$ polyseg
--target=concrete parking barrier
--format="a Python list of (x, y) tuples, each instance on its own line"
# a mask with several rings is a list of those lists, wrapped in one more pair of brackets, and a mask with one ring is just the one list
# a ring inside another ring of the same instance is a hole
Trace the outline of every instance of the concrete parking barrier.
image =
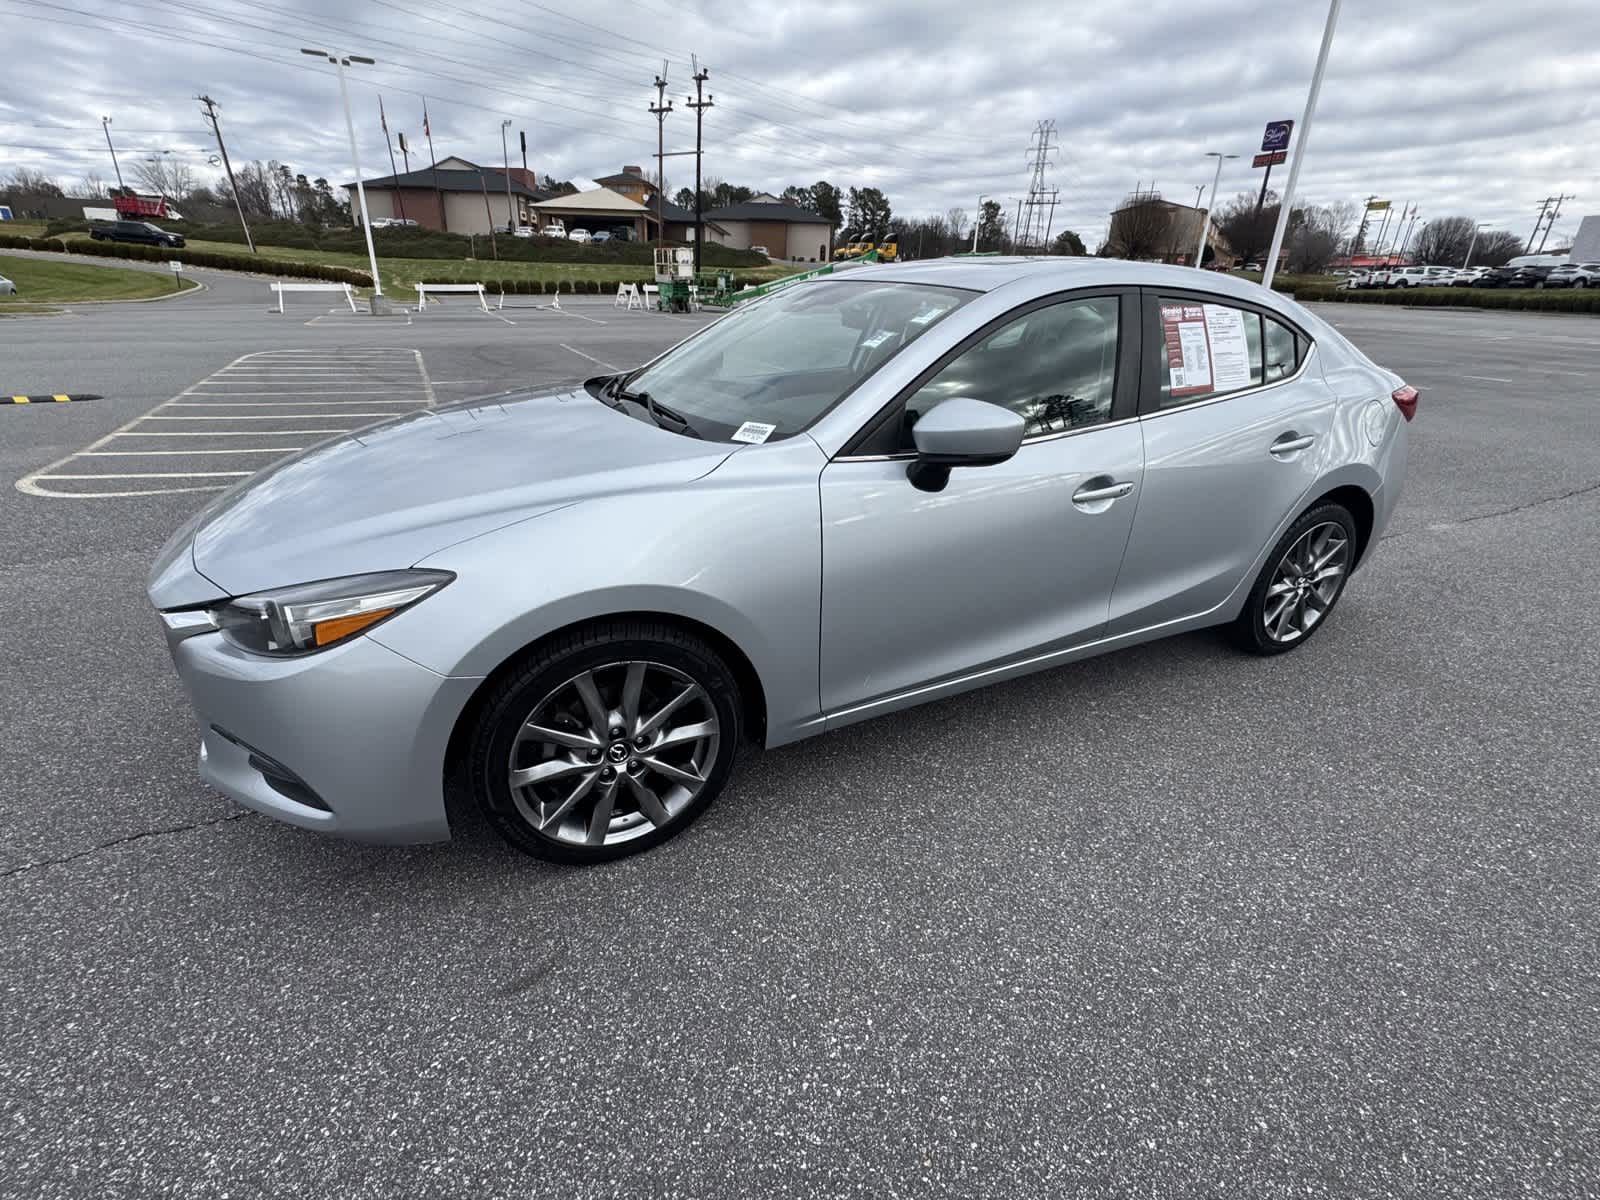
[(292, 283), (274, 282), (268, 286), (277, 294), (278, 304), (277, 311), (281, 314), (285, 312), (283, 296), (287, 292), (342, 292), (352, 312), (358, 312), (350, 283)]
[(32, 395), (14, 394), (12, 395), (0, 395), (0, 403), (19, 405), (42, 403), (63, 403), (95, 400), (103, 398), (100, 394), (54, 394)]
[(483, 312), (489, 312), (483, 283), (444, 284), (420, 283), (415, 286), (418, 294), (418, 312), (423, 311), (426, 306), (428, 293), (476, 294)]

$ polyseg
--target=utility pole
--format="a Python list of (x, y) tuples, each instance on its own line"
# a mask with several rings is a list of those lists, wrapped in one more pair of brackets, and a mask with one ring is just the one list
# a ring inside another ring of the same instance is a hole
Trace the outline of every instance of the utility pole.
[(515, 227), (520, 225), (520, 219), (513, 208), (507, 139), (507, 131), (512, 123), (511, 119), (507, 118), (501, 121), (504, 175), (508, 216), (508, 233), (514, 233)]
[(497, 245), (494, 224), (486, 186), (486, 181), (480, 169), (480, 187), (485, 205), (486, 219), (488, 223), (493, 259), (498, 260)]
[(200, 95), (195, 98), (206, 106), (206, 112), (202, 115), (208, 120), (218, 144), (235, 203), (237, 213), (249, 248), (252, 253), (258, 253), (256, 248), (245, 217), (239, 193), (216, 113), (215, 102), (207, 95)]
[(1563, 194), (1555, 197), (1555, 203), (1546, 222), (1544, 234), (1541, 238), (1538, 252), (1543, 253), (1546, 241), (1556, 219), (1558, 218), (1561, 206), (1565, 199), (1571, 199), (1577, 196), (1569, 194)]
[(1490, 222), (1481, 222), (1476, 224), (1471, 238), (1463, 267), (1463, 269), (1470, 267), (1471, 259), (1479, 232), (1490, 224)]
[(1317, 101), (1337, 21), (1341, 0), (1330, 0), (1330, 6), (1303, 116), (1298, 128), (1299, 134), (1293, 154), (1288, 182), (1280, 202), (1280, 210), (1268, 259), (1264, 264), (1263, 285), (1270, 289), (1293, 205), (1294, 195), (1305, 150), (1308, 143)]
[(336, 67), (344, 109), (355, 174), (360, 216), (368, 252), (374, 290), (372, 309), (374, 316), (387, 311), (386, 302), (382, 300), (381, 280), (377, 266), (369, 212), (366, 199), (344, 67), (353, 63), (375, 66), (375, 60), (369, 57), (354, 55), (333, 55), (323, 50), (302, 48), (301, 53), (309, 56), (325, 58)]
[(709, 95), (702, 96), (703, 85), (708, 78), (708, 71), (698, 65), (697, 59), (692, 57), (692, 62), (695, 72), (692, 78), (696, 85), (696, 93), (693, 99), (686, 99), (686, 106), (696, 111), (696, 123), (694, 209), (695, 217), (694, 270), (698, 276), (702, 268), (703, 222), (701, 192), (703, 110), (713, 106), (713, 97)]
[(526, 175), (527, 170), (527, 143), (525, 130), (520, 130), (519, 135), (522, 164), (522, 169)]
[[(380, 94), (380, 125), (385, 137), (386, 147), (391, 163), (391, 176), (395, 178), (398, 174), (394, 156), (393, 146), (390, 138), (381, 96)], [(395, 181), (394, 196), (400, 219), (405, 221), (406, 217), (404, 208), (403, 193), (396, 177)]]
[(102, 116), (102, 122), (103, 128), (111, 155), (117, 179), (119, 193), (124, 190), (124, 187), (110, 131), (112, 120), (111, 116)]
[(1531, 252), (1534, 239), (1539, 234), (1547, 209), (1554, 201), (1555, 197), (1546, 197), (1540, 204), (1539, 214), (1536, 218), (1536, 222), (1525, 247), (1525, 253)]
[(664, 193), (665, 189), (664, 168), (664, 117), (673, 110), (672, 102), (665, 100), (664, 95), (667, 84), (666, 76), (668, 63), (664, 60), (662, 73), (655, 77), (654, 85), (658, 93), (656, 104), (647, 110), (657, 117), (658, 129), (657, 175), (656, 179), (657, 195), (657, 244), (664, 242)]

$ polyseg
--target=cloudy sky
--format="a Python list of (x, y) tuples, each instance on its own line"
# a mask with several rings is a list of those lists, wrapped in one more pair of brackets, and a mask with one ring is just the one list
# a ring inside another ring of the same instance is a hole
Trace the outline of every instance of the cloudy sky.
[[(377, 109), (381, 92), (391, 125), (420, 146), (421, 96), (427, 96), (437, 152), (498, 163), (502, 117), (528, 133), (530, 167), (562, 178), (605, 174), (628, 162), (650, 166), (657, 130), (647, 108), (663, 58), (677, 111), (666, 119), (667, 150), (693, 147), (690, 55), (708, 67), (716, 107), (706, 112), (706, 174), (774, 191), (817, 180), (882, 187), (901, 216), (974, 208), (979, 192), (1012, 204), (1028, 187), (1027, 147), (1036, 121), (1054, 119), (1060, 140), (1048, 181), (1061, 192), (1055, 220), (1097, 246), (1117, 199), (1139, 183), (1188, 204), (1211, 175), (1210, 149), (1246, 156), (1225, 166), (1222, 196), (1259, 184), (1249, 163), (1267, 119), (1300, 118), (1326, 12), (1326, 0), (1144, 0), (1140, 2), (917, 0), (594, 0), (581, 4), (464, 0), (0, 0), (0, 178), (17, 165), (44, 168), (68, 185), (90, 171), (111, 178), (99, 117), (110, 114), (122, 163), (169, 148), (209, 175), (210, 140), (192, 96), (208, 92), (218, 103), (233, 159), (278, 159), (311, 176), (351, 179), (349, 148), (332, 67), (298, 54), (303, 45), (370, 55), (378, 65), (351, 69), (352, 100), (365, 173), (389, 170)], [(1376, 195), (1418, 204), (1422, 218), (1463, 213), (1526, 234), (1541, 197), (1571, 192), (1555, 238), (1600, 209), (1600, 0), (1345, 0), (1301, 179), (1299, 197), (1318, 204)], [(669, 188), (692, 182), (692, 159), (668, 159)]]

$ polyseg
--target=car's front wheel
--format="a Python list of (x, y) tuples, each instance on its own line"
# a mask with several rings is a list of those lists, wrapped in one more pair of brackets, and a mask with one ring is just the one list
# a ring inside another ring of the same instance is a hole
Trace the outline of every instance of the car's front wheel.
[(1243, 649), (1261, 655), (1279, 654), (1302, 645), (1325, 621), (1339, 599), (1354, 565), (1357, 537), (1355, 522), (1344, 506), (1329, 503), (1306, 512), (1284, 533), (1269, 555), (1232, 629), (1235, 642)]
[(480, 806), (496, 829), (517, 848), (541, 858), (574, 863), (600, 862), (644, 850), (680, 833), (711, 804), (729, 777), (741, 734), (741, 704), (735, 675), (715, 650), (700, 639), (664, 623), (619, 620), (596, 622), (535, 648), (488, 697), (479, 710), (469, 757), (470, 780)]

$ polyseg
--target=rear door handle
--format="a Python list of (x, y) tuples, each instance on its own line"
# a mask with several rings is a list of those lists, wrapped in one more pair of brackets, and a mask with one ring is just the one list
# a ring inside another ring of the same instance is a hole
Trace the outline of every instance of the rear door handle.
[(1126, 496), (1134, 490), (1134, 483), (1125, 481), (1111, 484), (1107, 486), (1081, 488), (1072, 495), (1073, 503), (1082, 505), (1102, 501), (1114, 500)]
[(1275, 456), (1282, 456), (1303, 450), (1311, 446), (1315, 440), (1315, 435), (1297, 435), (1293, 433), (1287, 433), (1275, 440), (1269, 448), (1269, 452)]

